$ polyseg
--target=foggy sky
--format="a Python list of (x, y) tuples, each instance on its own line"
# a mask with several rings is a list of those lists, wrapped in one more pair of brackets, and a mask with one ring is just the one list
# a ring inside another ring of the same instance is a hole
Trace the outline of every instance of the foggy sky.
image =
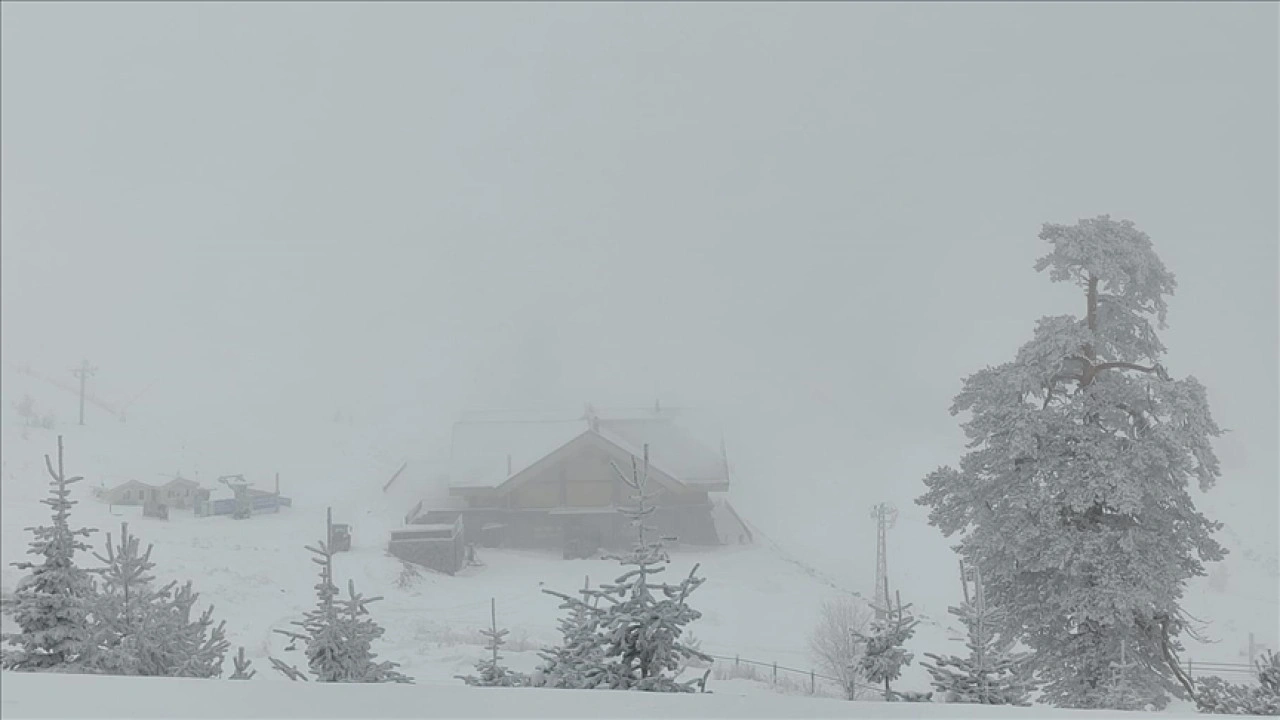
[(1171, 373), (1204, 381), (1219, 424), (1235, 431), (1218, 444), (1229, 491), (1277, 505), (1278, 21), (1275, 4), (489, 4), (3, 4), (1, 285), (4, 359), (63, 373), (85, 356), (100, 368), (95, 387), (110, 400), (149, 390), (133, 412), (176, 418), (235, 419), (274, 430), (343, 407), (366, 419), (411, 405), (433, 408), (442, 427), (461, 409), (665, 404), (715, 408), (731, 419), (730, 448), (748, 478), (782, 496), (804, 489), (914, 497), (932, 466), (958, 459), (963, 439), (947, 408), (966, 374), (1009, 360), (1042, 315), (1084, 312), (1080, 294), (1033, 271), (1040, 226), (1108, 213), (1137, 222), (1179, 282), (1164, 335)]

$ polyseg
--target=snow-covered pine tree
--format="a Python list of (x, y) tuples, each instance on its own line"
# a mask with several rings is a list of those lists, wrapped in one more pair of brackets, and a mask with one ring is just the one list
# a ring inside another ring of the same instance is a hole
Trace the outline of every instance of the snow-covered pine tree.
[(581, 592), (583, 599), (577, 599), (549, 590), (543, 591), (565, 600), (559, 607), (566, 612), (558, 624), (563, 639), (559, 646), (538, 651), (544, 661), (535, 674), (535, 684), (551, 688), (583, 689), (596, 687), (604, 673), (604, 638), (599, 632), (599, 621), (602, 613), (598, 610), (598, 598), (590, 603), (590, 582), (588, 577)]
[[(905, 650), (903, 646), (913, 635), (918, 622), (909, 611), (912, 605), (903, 606), (898, 594), (896, 608), (891, 602), (888, 608), (873, 607), (877, 612), (877, 617), (871, 622), (871, 633), (867, 635), (854, 630), (855, 637), (865, 648), (857, 661), (857, 671), (871, 683), (884, 685), (884, 700), (893, 701), (896, 697), (889, 684), (900, 676), (902, 668), (912, 662), (913, 654)], [(889, 597), (887, 579), (885, 583), (885, 598)]]
[(98, 649), (94, 667), (99, 672), (118, 675), (191, 677), (209, 678), (221, 675), (223, 661), (229, 644), (225, 638), (225, 623), (213, 624), (211, 606), (193, 621), (190, 615), (198, 597), (189, 581), (180, 587), (175, 581), (155, 589), (151, 546), (141, 553), (139, 539), (129, 533), (127, 523), (122, 523), (119, 546), (112, 546), (111, 534), (107, 535), (106, 556), (94, 554), (106, 567), (93, 571), (102, 578), (101, 591), (94, 601), (94, 636)]
[(496, 599), (491, 599), (491, 629), (479, 631), (488, 641), (485, 649), (491, 652), (491, 657), (477, 661), (476, 668), (480, 675), (456, 676), (469, 685), (488, 687), (519, 687), (529, 685), (529, 680), (526, 676), (512, 671), (501, 664), (502, 657), (499, 653), (500, 648), (505, 642), (504, 637), (508, 634), (508, 630), (498, 628), (496, 622)]
[(1044, 317), (1012, 361), (968, 376), (951, 412), (970, 414), (963, 426), (971, 449), (956, 468), (942, 467), (924, 479), (929, 490), (916, 502), (931, 507), (930, 522), (948, 536), (961, 535), (958, 551), (969, 565), (980, 568), (991, 599), (1007, 613), (1006, 628), (1033, 650), (1046, 701), (1062, 707), (1103, 707), (1122, 641), (1152, 687), (1139, 690), (1163, 707), (1170, 691), (1192, 693), (1192, 685), (1178, 667), (1179, 635), (1191, 629), (1179, 604), (1187, 579), (1204, 574), (1204, 562), (1221, 560), (1226, 553), (1211, 535), (1219, 526), (1197, 511), (1186, 487), (1193, 477), (1207, 491), (1220, 473), (1210, 441), (1221, 433), (1210, 414), (1204, 387), (1193, 378), (1173, 380), (1159, 362), (1165, 350), (1154, 329), (1165, 325), (1166, 297), (1175, 289), (1174, 279), (1152, 249), (1150, 239), (1130, 222), (1101, 217), (1069, 226), (1046, 224), (1039, 236), (1053, 247), (1035, 266), (1056, 281), (1072, 281), (1084, 291), (1085, 316)]
[[(316, 607), (306, 613), (303, 620), (291, 623), (304, 629), (302, 633), (286, 630), (274, 631), (291, 639), (290, 650), (300, 641), (304, 643), (309, 668), (317, 682), (413, 682), (411, 678), (395, 670), (399, 663), (386, 661), (378, 662), (371, 643), (382, 636), (384, 631), (369, 615), (366, 605), (382, 598), (366, 598), (356, 593), (352, 581), (348, 582), (349, 598), (344, 601), (337, 600), (338, 588), (333, 584), (332, 553), (326, 541), (319, 541), (315, 547), (305, 546), (314, 556), (311, 560), (320, 566), (320, 580), (315, 586), (317, 597)], [(274, 667), (292, 680), (307, 679), (304, 673), (275, 658), (270, 658)]]
[(174, 630), (173, 639), (173, 656), (179, 661), (170, 674), (177, 677), (191, 677), (208, 678), (220, 676), (225, 656), (230, 646), (225, 635), (225, 621), (219, 621), (216, 626), (212, 620), (213, 606), (207, 606), (199, 616), (192, 620), (191, 614), (199, 594), (193, 591), (191, 580), (176, 588), (171, 599), (163, 607)]
[(251, 669), (251, 661), (245, 657), (245, 648), (241, 645), (238, 649), (237, 655), (232, 658), (234, 666), (234, 673), (228, 677), (232, 680), (248, 680), (255, 676), (257, 671)]
[(959, 618), (967, 629), (967, 644), (971, 654), (966, 658), (923, 653), (934, 661), (921, 663), (933, 678), (932, 685), (946, 698), (947, 702), (1027, 706), (1032, 686), (1028, 655), (1011, 651), (1015, 642), (1007, 633), (1000, 633), (1006, 618), (1001, 610), (987, 602), (980, 572), (973, 572), (974, 594), (970, 595), (963, 565), (961, 574), (964, 602), (960, 607), (950, 607), (949, 612)]
[[(688, 577), (674, 585), (651, 582), (652, 576), (665, 570), (669, 560), (660, 540), (651, 540), (647, 532), (654, 531), (644, 521), (655, 509), (649, 502), (655, 496), (647, 490), (649, 475), (649, 451), (644, 445), (642, 466), (633, 455), (631, 474), (624, 473), (615, 463), (613, 468), (619, 479), (633, 491), (634, 506), (619, 508), (635, 529), (637, 538), (631, 553), (610, 557), (631, 568), (614, 582), (586, 592), (583, 600), (552, 592), (569, 606), (586, 605), (602, 641), (601, 663), (566, 669), (571, 676), (581, 679), (586, 687), (664, 692), (694, 692), (705, 687), (706, 674), (699, 680), (677, 681), (673, 675), (687, 658), (712, 662), (710, 657), (680, 641), (685, 625), (701, 617), (701, 613), (687, 605), (687, 596), (705, 581), (695, 575), (699, 566), (694, 566)], [(601, 605), (597, 608), (586, 602), (585, 597), (595, 598)]]
[(385, 631), (370, 615), (367, 604), (384, 599), (380, 596), (367, 599), (355, 591), (353, 580), (348, 579), (348, 598), (341, 601), (342, 609), (339, 618), (343, 625), (344, 633), (354, 666), (350, 682), (377, 683), (391, 682), (402, 683), (412, 683), (413, 679), (396, 670), (400, 663), (389, 661), (376, 661), (377, 655), (372, 649), (372, 643), (384, 635)]
[(57, 439), (57, 470), (47, 454), (44, 462), (51, 479), (50, 497), (41, 501), (52, 509), (52, 523), (48, 526), (25, 528), (34, 535), (27, 553), (42, 556), (42, 562), (14, 562), (16, 568), (32, 571), (20, 580), (8, 609), (20, 630), (4, 636), (7, 647), (3, 657), (3, 668), (24, 671), (85, 671), (84, 664), (92, 654), (91, 610), (95, 590), (92, 578), (87, 571), (76, 565), (74, 556), (77, 550), (89, 550), (89, 546), (79, 539), (95, 531), (87, 528), (72, 529), (69, 523), (69, 510), (76, 502), (69, 499), (70, 485), (81, 480), (79, 476), (67, 478), (64, 470), (62, 436)]

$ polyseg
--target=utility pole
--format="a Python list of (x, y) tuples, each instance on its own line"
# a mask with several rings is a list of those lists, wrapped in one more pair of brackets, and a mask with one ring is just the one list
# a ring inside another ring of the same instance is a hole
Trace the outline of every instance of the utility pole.
[(895, 524), (898, 512), (894, 506), (888, 503), (879, 503), (871, 509), (871, 517), (877, 521), (877, 554), (874, 608), (877, 619), (883, 619), (889, 607), (889, 600), (887, 586), (888, 579), (887, 564), (887, 530)]
[(97, 369), (90, 366), (86, 358), (79, 367), (72, 370), (73, 375), (79, 378), (80, 383), (79, 390), (79, 425), (84, 426), (84, 418), (86, 387), (86, 379), (94, 374)]

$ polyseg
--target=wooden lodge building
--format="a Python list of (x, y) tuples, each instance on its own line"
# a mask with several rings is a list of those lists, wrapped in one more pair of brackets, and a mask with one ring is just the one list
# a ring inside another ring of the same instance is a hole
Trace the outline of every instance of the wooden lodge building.
[(454, 424), (448, 474), (448, 500), (429, 507), (422, 501), (405, 518), (408, 533), (414, 525), (447, 526), (460, 520), (467, 543), (490, 547), (563, 548), (566, 557), (589, 556), (602, 549), (625, 549), (634, 541), (634, 529), (617, 508), (632, 505), (632, 490), (618, 478), (612, 464), (630, 474), (633, 458), (642, 458), (644, 445), (649, 447), (650, 470), (648, 490), (656, 509), (646, 522), (680, 544), (704, 546), (751, 541), (750, 531), (721, 495), (730, 488), (729, 468), (723, 442), (718, 453), (701, 444), (681, 422), (681, 413), (659, 410), (606, 411), (589, 408), (580, 416), (516, 415), (473, 417)]

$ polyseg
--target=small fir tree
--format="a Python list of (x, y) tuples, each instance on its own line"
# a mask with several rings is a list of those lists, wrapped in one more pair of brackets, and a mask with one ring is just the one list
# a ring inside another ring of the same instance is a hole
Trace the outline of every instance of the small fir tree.
[(211, 606), (193, 620), (192, 613), (198, 597), (189, 581), (180, 586), (174, 581), (156, 589), (151, 558), (152, 546), (140, 553), (140, 540), (129, 533), (127, 523), (122, 523), (119, 546), (112, 546), (111, 535), (107, 535), (106, 556), (94, 554), (106, 566), (94, 572), (102, 578), (102, 590), (94, 604), (94, 634), (99, 650), (95, 666), (100, 673), (119, 675), (189, 677), (211, 678), (221, 675), (223, 661), (229, 645), (225, 637), (225, 623), (213, 624)]
[(245, 657), (245, 648), (241, 645), (238, 649), (237, 655), (233, 657), (234, 670), (233, 674), (228, 677), (232, 680), (249, 680), (256, 675), (256, 670), (251, 669), (251, 661)]
[(599, 632), (599, 622), (601, 615), (597, 602), (589, 602), (590, 592), (589, 577), (580, 593), (584, 597), (580, 600), (568, 598), (559, 607), (566, 612), (558, 624), (563, 639), (559, 646), (538, 651), (544, 662), (535, 675), (538, 685), (556, 688), (580, 689), (596, 687), (603, 673), (604, 661), (604, 643)]
[[(878, 617), (872, 621), (870, 636), (855, 630), (854, 635), (865, 648), (857, 663), (858, 672), (872, 683), (884, 685), (884, 699), (889, 702), (898, 698), (891, 689), (890, 683), (898, 678), (903, 667), (910, 664), (914, 656), (902, 646), (912, 637), (918, 622), (909, 612), (911, 605), (903, 606), (899, 595), (896, 607), (891, 605), (887, 608), (876, 607)], [(885, 596), (889, 598), (886, 578)]]
[[(317, 606), (305, 614), (304, 620), (292, 622), (303, 629), (302, 633), (286, 630), (274, 631), (292, 639), (288, 649), (292, 650), (299, 641), (303, 642), (310, 671), (317, 682), (346, 682), (369, 683), (391, 682), (408, 683), (413, 679), (395, 670), (399, 663), (374, 660), (378, 656), (372, 650), (372, 643), (386, 632), (370, 616), (367, 605), (382, 598), (366, 598), (356, 593), (353, 581), (348, 582), (349, 598), (341, 601), (337, 600), (338, 588), (333, 584), (332, 551), (324, 540), (306, 548), (316, 556), (311, 559), (320, 566), (320, 580), (315, 587), (317, 594)], [(294, 680), (307, 679), (302, 672), (274, 658), (270, 658), (274, 668)]]
[(967, 629), (969, 656), (965, 658), (924, 653), (935, 662), (922, 663), (933, 678), (932, 684), (949, 702), (1025, 706), (1030, 704), (1029, 697), (1032, 687), (1028, 654), (1011, 652), (1015, 641), (1000, 631), (1006, 618), (1002, 611), (987, 602), (981, 576), (977, 569), (973, 570), (974, 593), (971, 599), (962, 563), (963, 606), (949, 608), (949, 612), (958, 617)]
[(69, 499), (70, 485), (81, 480), (80, 476), (67, 478), (64, 470), (62, 437), (58, 436), (57, 469), (46, 454), (44, 463), (51, 478), (50, 497), (41, 501), (52, 509), (52, 523), (48, 526), (25, 528), (34, 535), (28, 553), (40, 556), (42, 561), (13, 563), (19, 569), (32, 571), (16, 586), (9, 611), (20, 630), (3, 637), (9, 646), (3, 656), (3, 668), (24, 671), (83, 671), (92, 654), (91, 612), (94, 589), (92, 577), (75, 563), (75, 552), (90, 549), (80, 538), (89, 536), (94, 530), (86, 528), (71, 529), (68, 512), (76, 502)]
[(500, 663), (502, 657), (499, 653), (499, 649), (505, 642), (503, 638), (510, 632), (505, 629), (498, 629), (496, 623), (496, 600), (491, 598), (491, 629), (479, 631), (489, 641), (485, 648), (491, 652), (491, 657), (479, 661), (476, 665), (479, 675), (457, 676), (469, 685), (489, 687), (513, 687), (528, 686), (529, 680), (525, 675), (511, 671)]
[[(655, 509), (648, 502), (655, 496), (646, 489), (649, 476), (648, 445), (645, 445), (642, 466), (633, 456), (630, 476), (613, 464), (619, 480), (632, 489), (634, 506), (619, 508), (636, 530), (636, 541), (630, 554), (610, 557), (631, 568), (613, 583), (586, 592), (582, 601), (560, 593), (546, 591), (565, 601), (565, 606), (587, 605), (582, 611), (590, 615), (599, 649), (588, 652), (578, 648), (583, 665), (565, 668), (566, 673), (588, 687), (664, 692), (693, 692), (700, 688), (705, 691), (706, 674), (699, 680), (677, 681), (673, 674), (691, 657), (710, 663), (712, 658), (680, 641), (686, 625), (701, 617), (701, 613), (687, 605), (687, 596), (705, 581), (696, 576), (697, 564), (686, 578), (675, 585), (651, 582), (652, 576), (665, 570), (670, 560), (660, 541), (650, 540), (645, 520)], [(586, 597), (595, 598), (600, 607), (586, 603)]]

